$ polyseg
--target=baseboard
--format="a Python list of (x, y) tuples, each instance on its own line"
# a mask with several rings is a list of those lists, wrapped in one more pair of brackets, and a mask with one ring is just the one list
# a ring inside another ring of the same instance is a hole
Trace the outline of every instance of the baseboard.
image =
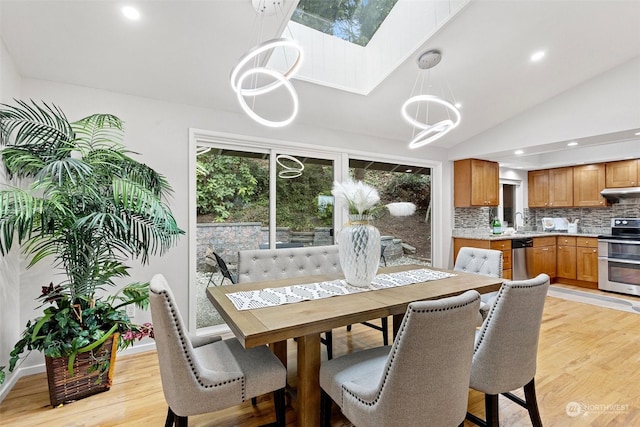
[[(46, 367), (44, 362), (38, 364), (26, 367), (17, 367), (12, 373), (8, 373), (5, 382), (0, 387), (0, 402), (1, 404), (20, 378), (36, 374), (42, 373), (46, 371)], [(137, 354), (138, 353), (146, 352), (155, 350), (155, 340), (147, 343), (141, 344), (137, 343), (118, 353), (117, 357)]]

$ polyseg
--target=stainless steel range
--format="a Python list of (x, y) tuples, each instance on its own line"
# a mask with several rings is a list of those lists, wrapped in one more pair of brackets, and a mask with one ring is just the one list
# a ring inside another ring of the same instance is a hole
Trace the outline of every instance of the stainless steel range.
[(598, 235), (598, 273), (599, 277), (598, 284), (599, 289), (604, 290), (640, 296), (640, 218), (613, 218), (611, 222), (612, 235)]

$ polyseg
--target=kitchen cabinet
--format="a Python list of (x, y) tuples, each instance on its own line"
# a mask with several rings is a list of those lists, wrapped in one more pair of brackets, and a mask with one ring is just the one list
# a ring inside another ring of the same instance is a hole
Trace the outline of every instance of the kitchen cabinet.
[(490, 249), (498, 250), (502, 251), (503, 255), (503, 278), (510, 280), (512, 279), (512, 244), (511, 240), (498, 240), (496, 241), (491, 241)]
[(454, 162), (454, 207), (461, 207), (484, 206), (498, 206), (499, 202), (499, 163), (475, 159), (465, 159)]
[(483, 240), (460, 238), (454, 238), (454, 264), (461, 247), (472, 247), (476, 248), (500, 250), (503, 252), (503, 278), (511, 280), (512, 276), (512, 249), (511, 240), (506, 239), (504, 240)]
[(597, 238), (578, 237), (576, 241), (576, 255), (577, 259), (576, 266), (576, 279), (578, 280), (597, 284), (598, 278), (598, 245)]
[(533, 258), (533, 275), (534, 277), (542, 273), (546, 273), (552, 279), (556, 277), (556, 268), (557, 264), (556, 257), (556, 236), (550, 236), (548, 237), (533, 237), (533, 244), (532, 254)]
[(614, 188), (633, 187), (639, 185), (639, 160), (635, 159), (633, 160), (628, 160), (606, 163), (606, 188)]
[(566, 236), (557, 236), (557, 277), (559, 278), (576, 279), (576, 272), (577, 268), (576, 259), (576, 237)]
[(573, 206), (573, 168), (570, 167), (532, 171), (528, 171), (528, 203), (529, 207), (569, 207)]
[(548, 170), (528, 171), (528, 205), (530, 208), (535, 207), (548, 207), (549, 197), (549, 177)]
[(573, 206), (580, 207), (602, 207), (607, 206), (607, 201), (599, 194), (605, 187), (605, 164), (595, 164), (576, 166), (573, 167)]

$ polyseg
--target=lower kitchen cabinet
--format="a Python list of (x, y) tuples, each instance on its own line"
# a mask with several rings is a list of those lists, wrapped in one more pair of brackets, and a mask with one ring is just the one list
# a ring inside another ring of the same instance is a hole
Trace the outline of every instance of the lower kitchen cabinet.
[(576, 249), (576, 255), (577, 259), (576, 266), (576, 279), (582, 281), (589, 282), (597, 285), (598, 277), (598, 255), (597, 238), (577, 238)]
[(533, 248), (532, 252), (533, 258), (533, 275), (534, 277), (542, 273), (547, 274), (551, 279), (555, 278), (557, 274), (556, 245), (556, 236), (550, 236), (548, 237), (535, 237), (533, 240)]
[(559, 278), (576, 279), (577, 266), (576, 263), (576, 237), (568, 236), (557, 236), (557, 277)]

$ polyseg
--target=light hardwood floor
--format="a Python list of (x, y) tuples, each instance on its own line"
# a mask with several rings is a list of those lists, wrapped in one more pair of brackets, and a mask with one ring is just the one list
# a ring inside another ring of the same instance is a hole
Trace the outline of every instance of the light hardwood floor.
[[(640, 315), (548, 297), (546, 302), (541, 333), (536, 380), (540, 411), (545, 426), (640, 426)], [(136, 355), (120, 357), (117, 362), (114, 383), (110, 391), (53, 409), (49, 405), (45, 374), (22, 378), (0, 406), (0, 426), (156, 426), (163, 425), (166, 412), (155, 351)], [(257, 407), (249, 403), (216, 413), (190, 417), (190, 426), (258, 426), (272, 421), (274, 417), (270, 396), (260, 397)], [(345, 329), (334, 330), (335, 356), (381, 344), (380, 332), (355, 324), (351, 333), (346, 333)], [(503, 426), (526, 426), (530, 424), (526, 411), (504, 398), (500, 398), (500, 415)], [(483, 415), (483, 395), (470, 390), (469, 407), (474, 414)], [(295, 345), (289, 344), (289, 382), (295, 382)], [(573, 401), (588, 408), (574, 417), (568, 416), (566, 408)], [(351, 426), (335, 407), (331, 426)], [(287, 426), (295, 426), (295, 414), (290, 404), (287, 408)], [(465, 426), (473, 425), (465, 421)]]

